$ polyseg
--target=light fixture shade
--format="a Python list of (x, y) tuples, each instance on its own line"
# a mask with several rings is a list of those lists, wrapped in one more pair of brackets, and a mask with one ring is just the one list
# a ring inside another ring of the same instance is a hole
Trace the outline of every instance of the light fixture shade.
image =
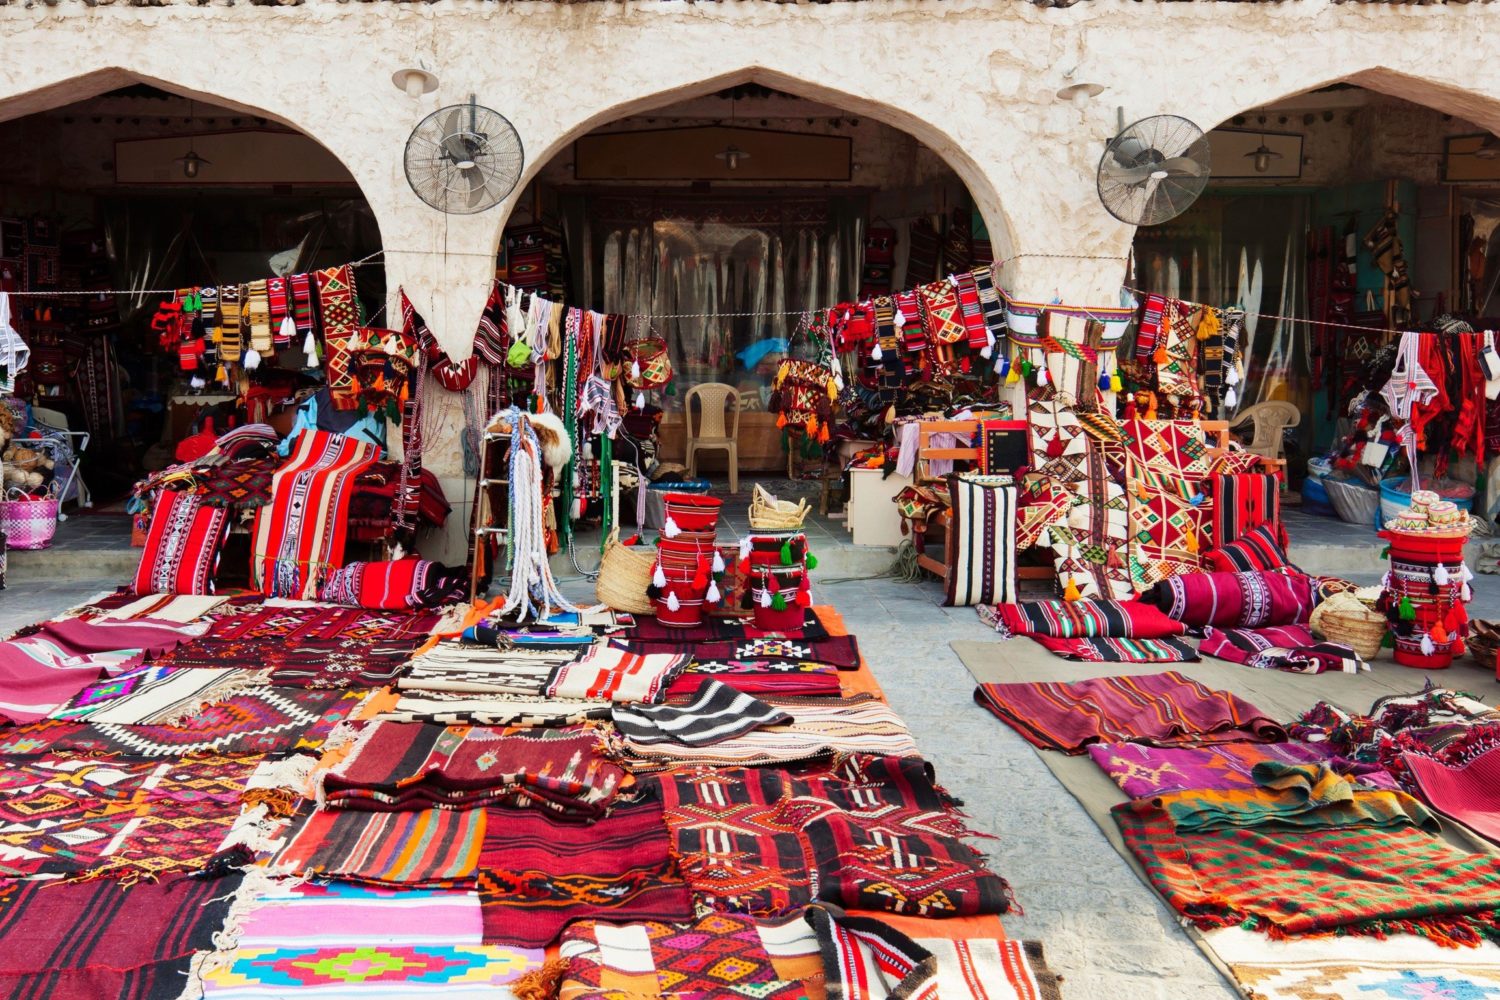
[(210, 164), (210, 161), (198, 155), (192, 148), (183, 156), (174, 161), (182, 164), (184, 176), (191, 179), (198, 176), (202, 165)]
[(1283, 154), (1268, 147), (1263, 139), (1256, 149), (1244, 154), (1245, 158), (1251, 158), (1253, 167), (1256, 172), (1263, 173), (1268, 171), (1273, 160), (1282, 158)]
[(1067, 86), (1056, 92), (1057, 99), (1070, 102), (1079, 107), (1084, 106), (1089, 100), (1103, 92), (1104, 88), (1101, 84), (1082, 82)]
[(738, 169), (740, 163), (752, 157), (750, 153), (731, 144), (725, 149), (715, 154), (715, 158), (724, 161), (728, 169), (733, 170)]
[(437, 89), (439, 81), (436, 75), (421, 67), (406, 67), (396, 71), (392, 77), (393, 84), (412, 98), (416, 98), (426, 94), (431, 93)]

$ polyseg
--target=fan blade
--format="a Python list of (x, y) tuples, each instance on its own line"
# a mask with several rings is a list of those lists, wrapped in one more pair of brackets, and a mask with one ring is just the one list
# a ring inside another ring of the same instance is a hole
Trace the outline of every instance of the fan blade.
[(455, 108), (449, 115), (441, 127), (443, 135), (440, 144), (445, 156), (454, 162), (458, 162), (467, 158), (468, 153), (462, 132), (461, 109)]
[(1180, 156), (1165, 160), (1159, 167), (1174, 176), (1189, 176), (1194, 177), (1205, 176), (1208, 172), (1206, 166), (1196, 159), (1186, 156)]
[(466, 171), (470, 188), (467, 203), (469, 207), (474, 207), (483, 201), (487, 193), (487, 179), (484, 175), (482, 170), (476, 167)]

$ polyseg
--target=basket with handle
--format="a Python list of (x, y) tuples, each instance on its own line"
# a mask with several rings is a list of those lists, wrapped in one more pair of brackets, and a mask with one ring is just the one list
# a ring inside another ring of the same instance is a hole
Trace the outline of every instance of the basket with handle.
[(56, 497), (49, 496), (41, 499), (35, 499), (13, 488), (0, 503), (0, 532), (6, 536), (8, 547), (13, 549), (32, 550), (42, 549), (49, 546), (56, 532), (60, 502)]
[(626, 372), (626, 381), (633, 389), (646, 390), (663, 388), (671, 381), (673, 371), (666, 341), (658, 337), (647, 337), (625, 345), (625, 353), (628, 365)]
[(1386, 617), (1351, 593), (1339, 593), (1319, 604), (1311, 614), (1309, 623), (1314, 634), (1329, 641), (1349, 646), (1363, 659), (1370, 660), (1378, 654), (1388, 627)]
[(627, 546), (620, 543), (617, 531), (612, 533), (605, 546), (596, 583), (596, 595), (598, 600), (615, 610), (635, 614), (650, 614), (654, 611), (653, 603), (647, 595), (655, 562), (655, 552), (645, 545)]
[(756, 530), (789, 530), (801, 527), (810, 509), (808, 502), (804, 499), (797, 502), (779, 500), (757, 482), (753, 488), (749, 514), (749, 526)]

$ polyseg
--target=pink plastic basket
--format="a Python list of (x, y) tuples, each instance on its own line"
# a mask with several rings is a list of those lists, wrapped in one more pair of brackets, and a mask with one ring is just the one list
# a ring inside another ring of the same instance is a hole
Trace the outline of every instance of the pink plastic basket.
[(6, 535), (8, 548), (23, 550), (43, 549), (49, 546), (56, 532), (59, 501), (55, 499), (39, 500), (0, 500), (0, 531)]

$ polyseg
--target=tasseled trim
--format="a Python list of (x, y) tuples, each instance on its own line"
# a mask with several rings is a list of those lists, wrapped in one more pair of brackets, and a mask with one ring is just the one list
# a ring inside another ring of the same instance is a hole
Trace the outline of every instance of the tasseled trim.
[(568, 968), (568, 962), (560, 957), (548, 960), (539, 968), (526, 973), (508, 985), (509, 991), (519, 1000), (551, 1000), (558, 996), (563, 978)]

